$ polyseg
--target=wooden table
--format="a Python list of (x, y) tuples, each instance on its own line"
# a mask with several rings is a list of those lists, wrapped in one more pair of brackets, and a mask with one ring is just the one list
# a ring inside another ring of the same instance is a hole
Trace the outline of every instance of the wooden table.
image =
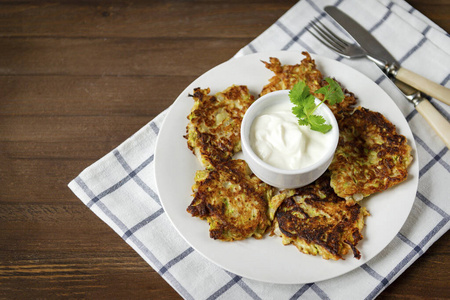
[[(173, 1), (77, 1), (55, 2), (1, 1), (0, 6), (0, 289), (0, 297), (25, 299), (66, 297), (70, 298), (179, 299), (179, 295), (133, 250), (115, 233), (83, 204), (67, 187), (68, 182), (88, 166), (118, 145), (169, 106), (188, 84), (205, 71), (228, 59), (272, 24), (294, 4), (295, 0), (271, 1)], [(447, 234), (436, 243), (398, 279), (383, 292), (380, 298), (450, 298), (449, 279), (449, 240)], [(446, 30), (450, 32), (450, 3), (446, 0), (411, 0), (411, 4)]]

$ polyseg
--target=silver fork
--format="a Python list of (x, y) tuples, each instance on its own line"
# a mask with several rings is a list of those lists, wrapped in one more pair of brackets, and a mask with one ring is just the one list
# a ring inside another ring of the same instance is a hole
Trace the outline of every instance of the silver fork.
[[(392, 67), (385, 62), (374, 58), (367, 53), (363, 48), (356, 44), (351, 44), (341, 38), (335, 34), (316, 18), (314, 19), (316, 20), (309, 23), (309, 27), (315, 31), (315, 33), (307, 27), (306, 28), (313, 36), (330, 49), (342, 56), (348, 58), (357, 58), (366, 57), (388, 72)], [(422, 94), (413, 88), (401, 82), (401, 78), (396, 78), (395, 83), (400, 90), (409, 101), (413, 103), (417, 110), (438, 134), (447, 146), (450, 147), (450, 124), (422, 95)], [(450, 105), (450, 97), (444, 98), (438, 97), (436, 98)], [(437, 85), (433, 89), (441, 88), (441, 86)]]
[(327, 27), (316, 17), (315, 20), (310, 22), (308, 27), (306, 27), (306, 30), (311, 33), (314, 37), (327, 47), (335, 52), (340, 55), (346, 58), (359, 58), (366, 57), (375, 63), (381, 68), (389, 72), (389, 67), (390, 67), (386, 61), (380, 60), (373, 57), (368, 54), (365, 49), (358, 45), (349, 43), (338, 36), (334, 33)]

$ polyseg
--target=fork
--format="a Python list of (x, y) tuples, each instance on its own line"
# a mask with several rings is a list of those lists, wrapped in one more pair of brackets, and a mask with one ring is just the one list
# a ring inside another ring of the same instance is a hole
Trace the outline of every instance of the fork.
[(368, 53), (365, 49), (358, 45), (349, 43), (335, 34), (316, 17), (315, 20), (310, 22), (306, 29), (311, 34), (324, 45), (338, 54), (346, 58), (360, 58), (365, 57), (371, 60), (389, 76), (394, 76), (393, 77), (427, 93), (427, 94), (448, 105), (450, 105), (450, 89), (447, 88), (399, 66), (394, 62), (390, 64), (386, 61), (375, 58)]
[(342, 56), (349, 59), (366, 57), (372, 61), (376, 64), (381, 68), (390, 74), (391, 68), (398, 68), (394, 64), (390, 65), (385, 61), (377, 59), (369, 55), (366, 50), (359, 46), (355, 44), (351, 44), (346, 41), (338, 36), (334, 33), (327, 27), (316, 17), (315, 20), (309, 23), (309, 27), (315, 30), (316, 34), (306, 26), (306, 30), (314, 36), (318, 40), (327, 47)]

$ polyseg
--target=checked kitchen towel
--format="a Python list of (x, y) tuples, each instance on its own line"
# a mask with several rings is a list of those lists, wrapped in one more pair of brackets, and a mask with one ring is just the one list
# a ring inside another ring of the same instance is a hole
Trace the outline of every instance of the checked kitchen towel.
[[(332, 27), (333, 22), (323, 11), (324, 6), (335, 5), (353, 17), (379, 39), (403, 66), (445, 86), (450, 86), (450, 36), (408, 4), (400, 0), (373, 0), (369, 1), (347, 0), (331, 1), (301, 0), (274, 24), (248, 45), (238, 52), (237, 56), (269, 50), (304, 50), (341, 61), (368, 76), (391, 96), (407, 119), (415, 138), (420, 171), (419, 185), (412, 211), (405, 224), (390, 244), (374, 258), (353, 271), (330, 280), (306, 284), (287, 285), (269, 284), (243, 278), (222, 269), (204, 258), (187, 243), (172, 226), (161, 205), (155, 183), (154, 164), (154, 152), (156, 140), (167, 109), (115, 149), (95, 163), (87, 168), (69, 184), (70, 189), (101, 219), (105, 222), (134, 249), (185, 299), (351, 299), (373, 299), (391, 283), (449, 229), (450, 197), (450, 153), (444, 144), (412, 106), (404, 100), (392, 84), (375, 65), (365, 60), (351, 60), (343, 59), (320, 44), (304, 29), (315, 16)], [(431, 99), (436, 108), (449, 119), (450, 107)]]

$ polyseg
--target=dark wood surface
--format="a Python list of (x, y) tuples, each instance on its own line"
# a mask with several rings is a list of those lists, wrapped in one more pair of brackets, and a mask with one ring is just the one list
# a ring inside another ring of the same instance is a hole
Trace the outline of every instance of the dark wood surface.
[[(115, 233), (83, 204), (67, 187), (68, 182), (84, 169), (118, 145), (169, 106), (186, 86), (205, 71), (228, 59), (272, 24), (297, 1), (274, 1), (206, 1), (0, 1), (0, 295), (0, 299), (73, 298), (158, 299), (180, 299), (179, 295), (133, 250)], [(447, 235), (434, 244), (427, 252), (382, 293), (381, 298), (450, 299), (449, 278), (449, 240)], [(411, 1), (412, 5), (449, 32), (450, 28), (450, 4), (448, 0)]]

